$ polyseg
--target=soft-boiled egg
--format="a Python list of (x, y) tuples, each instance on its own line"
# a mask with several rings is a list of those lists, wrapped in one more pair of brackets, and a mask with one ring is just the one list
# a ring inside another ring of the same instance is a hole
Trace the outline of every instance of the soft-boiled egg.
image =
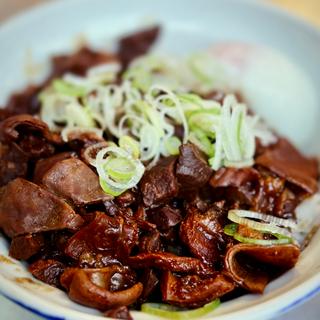
[(303, 148), (312, 135), (317, 123), (317, 95), (311, 81), (305, 71), (301, 68), (297, 64), (284, 54), (269, 48), (262, 46), (238, 43), (220, 43), (212, 46), (209, 51), (214, 57), (225, 66), (230, 77), (233, 88), (241, 92), (249, 106), (253, 110), (274, 127), (279, 133), (292, 139), (299, 147)]

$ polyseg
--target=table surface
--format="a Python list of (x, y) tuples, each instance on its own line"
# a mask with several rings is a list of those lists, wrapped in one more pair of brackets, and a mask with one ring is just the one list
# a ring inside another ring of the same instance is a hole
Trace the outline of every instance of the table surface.
[[(269, 1), (279, 5), (285, 8), (320, 26), (320, 0), (306, 0), (302, 1), (296, 0), (271, 0)], [(318, 295), (294, 310), (282, 316), (273, 320), (316, 320), (320, 318), (320, 295)], [(0, 318), (4, 320), (10, 319), (11, 320), (43, 320), (43, 319), (32, 314), (19, 307), (6, 299), (0, 296), (0, 306), (1, 314)], [(0, 22), (6, 19), (12, 15), (27, 8), (35, 5), (39, 3), (47, 1), (48, 0), (0, 0)]]

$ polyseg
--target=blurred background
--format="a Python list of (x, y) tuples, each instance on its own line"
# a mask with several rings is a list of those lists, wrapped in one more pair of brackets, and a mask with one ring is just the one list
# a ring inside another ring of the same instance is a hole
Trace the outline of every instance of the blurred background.
[(299, 15), (304, 18), (317, 25), (320, 26), (320, 0), (267, 0), (267, 2), (271, 2)]
[[(320, 26), (320, 0), (256, 0), (261, 1), (270, 2), (280, 6), (293, 12)], [(0, 21), (2, 21), (11, 15), (17, 12), (37, 4), (55, 0), (0, 0)], [(68, 1), (64, 0), (62, 1)]]
[[(312, 23), (320, 28), (320, 0), (255, 0), (258, 1), (265, 1), (279, 6), (289, 11), (294, 14), (299, 16)], [(288, 319), (293, 320), (315, 320), (320, 319), (320, 296), (318, 295), (303, 305), (283, 316), (273, 320), (284, 320)], [(0, 24), (11, 16), (26, 9), (38, 4), (55, 0), (0, 0)], [(0, 308), (1, 312), (0, 319), (21, 320), (42, 320), (42, 318), (37, 317), (30, 313), (25, 311), (19, 307), (8, 301), (4, 298), (0, 296)], [(69, 1), (67, 0), (59, 0), (62, 1)]]

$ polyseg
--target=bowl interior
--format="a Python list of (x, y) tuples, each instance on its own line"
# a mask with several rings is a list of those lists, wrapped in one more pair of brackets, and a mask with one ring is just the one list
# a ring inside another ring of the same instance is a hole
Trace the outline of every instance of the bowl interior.
[[(84, 36), (93, 47), (113, 48), (113, 39), (126, 32), (134, 30), (151, 22), (160, 23), (163, 27), (162, 37), (154, 50), (169, 53), (184, 54), (205, 49), (213, 43), (221, 41), (237, 41), (269, 46), (278, 50), (290, 57), (309, 77), (317, 93), (317, 104), (320, 105), (320, 66), (319, 62), (320, 42), (320, 33), (306, 24), (278, 10), (253, 1), (221, 0), (199, 0), (195, 2), (179, 0), (173, 1), (168, 0), (158, 1), (139, 0), (133, 1), (120, 0), (114, 1), (92, 0), (69, 0), (56, 2), (33, 10), (3, 25), (0, 29), (0, 61), (1, 79), (0, 106), (11, 92), (22, 87), (31, 80), (40, 81), (47, 69), (48, 57), (53, 54), (73, 50)], [(315, 245), (320, 239), (319, 232), (309, 246), (303, 253), (297, 267), (270, 284), (263, 296), (248, 295), (222, 305), (214, 314), (214, 319), (234, 319), (234, 312), (251, 320), (259, 315), (270, 316), (309, 293), (316, 290), (320, 282), (320, 247)], [(7, 241), (0, 235), (0, 290), (8, 296), (42, 311), (59, 319), (95, 319), (95, 311), (77, 305), (66, 299), (65, 294), (31, 279), (24, 264), (8, 259)], [(296, 141), (300, 131), (308, 129), (307, 139), (299, 146), (308, 153), (316, 153), (320, 151), (320, 145), (317, 138), (320, 133), (320, 127), (316, 125), (320, 118), (318, 109), (314, 109), (311, 116), (312, 121), (294, 123), (295, 129), (291, 138)], [(280, 123), (275, 120), (282, 118), (281, 125), (286, 126), (290, 120), (290, 106), (284, 110), (273, 113), (276, 130)], [(40, 72), (30, 77), (26, 72), (26, 66), (31, 57)], [(152, 319), (149, 316), (136, 312), (135, 319)], [(301, 105), (301, 117), (306, 112)]]

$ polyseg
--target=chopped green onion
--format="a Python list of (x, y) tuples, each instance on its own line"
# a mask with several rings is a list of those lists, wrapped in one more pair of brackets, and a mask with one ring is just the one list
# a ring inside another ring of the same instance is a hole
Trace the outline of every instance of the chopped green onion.
[[(255, 145), (253, 132), (249, 130), (249, 126), (247, 123), (248, 116), (246, 114), (247, 111), (245, 105), (238, 103), (233, 95), (227, 95), (224, 101), (222, 111), (221, 122), (222, 142), (226, 160), (231, 164), (232, 163), (236, 164), (239, 168), (244, 160), (246, 165), (248, 159), (253, 160)], [(253, 150), (252, 147), (252, 140), (253, 142)]]
[[(165, 87), (157, 85), (153, 85), (149, 90), (145, 98), (157, 109), (160, 114), (172, 119), (178, 124), (183, 124), (184, 133), (183, 142), (185, 143), (187, 142), (187, 138), (189, 134), (189, 128), (185, 114), (182, 106), (178, 98), (175, 93)], [(154, 97), (154, 92), (158, 92), (159, 94), (158, 96)]]
[(65, 114), (67, 122), (68, 122), (68, 126), (75, 126), (87, 128), (94, 127), (94, 121), (92, 117), (88, 108), (81, 106), (78, 102), (74, 102), (67, 105), (65, 110)]
[(134, 165), (129, 159), (121, 157), (109, 157), (107, 162), (103, 165), (110, 178), (116, 181), (124, 181), (124, 182), (129, 180), (133, 177), (135, 173), (135, 169), (136, 169)]
[[(267, 215), (244, 210), (230, 210), (228, 213), (228, 219), (235, 223), (226, 225), (224, 229), (224, 233), (230, 236), (233, 236), (237, 241), (245, 243), (260, 245), (287, 244), (295, 242), (292, 233), (284, 227), (287, 227), (293, 224), (286, 220), (275, 217), (271, 217)], [(237, 225), (242, 225), (255, 230), (262, 232), (262, 233), (272, 235), (278, 239), (263, 240), (265, 239), (256, 239), (242, 236), (241, 234), (237, 233)], [(264, 223), (253, 220), (248, 219), (247, 217), (263, 220), (269, 223)]]
[(216, 309), (220, 304), (220, 300), (216, 299), (200, 308), (189, 310), (183, 309), (170, 305), (158, 303), (146, 303), (142, 304), (141, 308), (142, 312), (157, 316), (163, 317), (168, 319), (177, 320), (182, 319), (180, 320), (189, 319), (198, 319), (198, 318), (206, 315)]
[(147, 161), (151, 160), (156, 162), (158, 160), (154, 160), (160, 157), (160, 147), (161, 137), (159, 137), (159, 131), (155, 128), (149, 124), (145, 124), (147, 125), (142, 126), (140, 132), (140, 146), (141, 160), (143, 161)]
[(273, 224), (267, 223), (263, 223), (248, 219), (249, 218), (245, 218), (241, 217), (238, 213), (238, 210), (230, 210), (228, 213), (228, 219), (232, 221), (233, 222), (246, 226), (252, 229), (266, 233), (277, 234), (279, 234), (289, 238), (293, 236), (292, 235), (287, 229), (279, 227)]
[(224, 227), (224, 232), (225, 234), (230, 236), (234, 236), (237, 231), (238, 227), (238, 225), (234, 223), (230, 224), (229, 224)]
[(85, 96), (87, 92), (85, 88), (83, 87), (72, 84), (60, 79), (57, 79), (52, 82), (53, 87), (57, 93), (62, 94), (67, 96), (76, 97), (83, 97)]
[(238, 168), (250, 167), (254, 165), (254, 160), (252, 159), (243, 159), (245, 160), (237, 161), (232, 161), (224, 160), (224, 165), (225, 167)]
[(164, 141), (164, 145), (169, 155), (179, 155), (179, 148), (181, 144), (181, 142), (179, 138), (175, 136), (171, 136), (173, 137), (170, 137)]
[(191, 111), (194, 110), (202, 109), (203, 107), (203, 99), (201, 99), (201, 97), (195, 94), (187, 93), (183, 93), (177, 95), (180, 100), (185, 108), (185, 109), (190, 110), (191, 108)]
[(152, 75), (147, 71), (142, 69), (136, 68), (134, 69), (128, 70), (124, 75), (124, 79), (132, 81), (132, 85), (136, 88), (144, 92), (146, 92), (152, 83)]
[(252, 244), (264, 246), (272, 245), (276, 245), (289, 244), (293, 242), (291, 238), (286, 238), (286, 237), (275, 239), (266, 240), (262, 239), (257, 239), (246, 237), (243, 236), (238, 233), (235, 233), (233, 236), (235, 240), (236, 240), (242, 243)]
[(83, 154), (84, 159), (91, 165), (94, 166), (96, 166), (96, 154), (102, 149), (113, 145), (113, 142), (109, 142), (103, 141), (104, 142), (99, 142), (89, 146), (89, 147), (86, 148)]
[(224, 233), (229, 236), (231, 236), (236, 240), (242, 243), (252, 244), (265, 246), (269, 245), (273, 245), (288, 244), (293, 242), (292, 238), (283, 236), (284, 235), (276, 234), (271, 234), (277, 238), (278, 239), (271, 239), (267, 240), (261, 239), (257, 239), (243, 236), (237, 232), (238, 228), (238, 224), (232, 223), (234, 224), (229, 224), (224, 227)]
[(213, 156), (214, 154), (214, 146), (205, 133), (200, 129), (195, 129), (190, 133), (189, 137), (189, 141), (193, 143), (202, 151), (209, 156)]
[(110, 63), (102, 64), (95, 66), (91, 68), (87, 71), (87, 76), (92, 82), (101, 83), (109, 83), (115, 80), (118, 73), (121, 69), (121, 67), (119, 63), (112, 62)]
[(126, 189), (119, 189), (114, 187), (110, 185), (104, 180), (100, 178), (99, 179), (100, 185), (105, 193), (106, 193), (115, 197), (121, 195), (124, 191), (125, 193)]
[(294, 220), (290, 219), (285, 219), (266, 214), (261, 213), (253, 211), (245, 210), (238, 210), (234, 209), (232, 211), (242, 218), (246, 218), (257, 219), (278, 226), (287, 228), (296, 229), (297, 228), (297, 224)]
[(133, 158), (138, 159), (140, 155), (140, 146), (138, 142), (134, 139), (129, 136), (121, 136), (119, 140), (119, 146), (125, 150), (130, 154), (131, 154)]
[(214, 147), (214, 153), (213, 157), (209, 158), (208, 162), (213, 170), (217, 170), (222, 166), (223, 158), (223, 154), (222, 139), (220, 130), (216, 130), (215, 144)]
[(209, 85), (213, 85), (214, 78), (213, 80), (214, 72), (213, 74), (209, 72), (208, 71), (208, 65), (213, 62), (211, 61), (214, 59), (208, 57), (207, 55), (199, 54), (195, 54), (189, 58), (189, 65), (195, 76), (205, 84)]
[[(74, 129), (107, 131), (119, 139), (120, 149), (124, 150), (132, 159), (147, 162), (149, 167), (153, 166), (161, 156), (176, 155), (180, 144), (190, 141), (198, 146), (209, 158), (209, 164), (216, 171), (222, 166), (235, 167), (251, 166), (254, 162), (255, 137), (263, 137), (263, 143), (274, 142), (273, 135), (260, 123), (258, 118), (247, 114), (246, 106), (238, 102), (234, 96), (227, 95), (222, 105), (216, 101), (201, 98), (199, 95), (187, 92), (205, 93), (207, 89), (212, 90), (223, 73), (220, 65), (207, 55), (198, 54), (186, 59), (175, 59), (151, 55), (143, 56), (133, 61), (123, 76), (121, 84), (110, 84), (115, 78), (121, 66), (117, 63), (110, 63), (91, 68), (84, 77), (68, 74), (61, 79), (56, 80), (40, 94), (41, 104), (41, 117), (51, 129), (62, 133), (65, 141), (69, 140), (67, 132)], [(132, 181), (120, 181), (125, 173), (120, 170), (112, 170), (115, 166), (111, 160), (112, 166), (107, 173), (102, 164), (106, 160), (101, 158), (97, 165), (110, 181), (103, 179), (109, 185), (120, 190), (136, 182), (137, 176), (133, 174)], [(183, 126), (183, 136), (180, 142), (174, 134), (176, 125)], [(95, 163), (94, 158), (88, 163)]]
[(100, 180), (101, 186), (105, 192), (115, 196), (120, 194), (129, 189), (137, 185), (143, 175), (145, 169), (142, 163), (138, 159), (134, 159), (126, 150), (116, 146), (109, 146), (102, 149), (96, 154), (96, 160), (94, 164), (97, 170)]

